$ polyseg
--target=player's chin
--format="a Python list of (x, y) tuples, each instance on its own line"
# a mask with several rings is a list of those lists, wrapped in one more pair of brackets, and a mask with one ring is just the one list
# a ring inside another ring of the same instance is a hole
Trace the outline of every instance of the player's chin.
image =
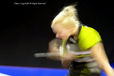
[(68, 38), (68, 35), (61, 35), (57, 38), (64, 40)]
[(68, 38), (67, 36), (60, 37), (62, 38), (60, 39), (64, 40)]

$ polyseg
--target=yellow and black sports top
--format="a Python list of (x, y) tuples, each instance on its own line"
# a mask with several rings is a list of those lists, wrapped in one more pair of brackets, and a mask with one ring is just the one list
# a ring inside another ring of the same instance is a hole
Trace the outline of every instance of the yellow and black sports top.
[(102, 40), (99, 33), (97, 33), (99, 32), (94, 29), (90, 27), (81, 25), (81, 28), (78, 35), (78, 42), (80, 49), (85, 50), (87, 50), (93, 46), (97, 43), (101, 41), (102, 41)]
[[(95, 45), (99, 42), (102, 41), (102, 40), (99, 33), (97, 33), (99, 32), (94, 29), (90, 27), (81, 25), (79, 29), (78, 38), (78, 44), (76, 40), (76, 43), (75, 40), (71, 37), (70, 37), (67, 39), (62, 41), (62, 44), (60, 50), (60, 55), (63, 55), (64, 53), (69, 51), (74, 53), (75, 54), (77, 55), (75, 56), (82, 59), (77, 60), (76, 58), (76, 61), (84, 61), (84, 62), (88, 60), (88, 62), (91, 58), (92, 60), (91, 55), (91, 51), (89, 51), (89, 48), (93, 47)], [(73, 44), (69, 43), (69, 41), (73, 42)], [(84, 60), (83, 58), (84, 56)], [(85, 59), (86, 58), (88, 59)]]

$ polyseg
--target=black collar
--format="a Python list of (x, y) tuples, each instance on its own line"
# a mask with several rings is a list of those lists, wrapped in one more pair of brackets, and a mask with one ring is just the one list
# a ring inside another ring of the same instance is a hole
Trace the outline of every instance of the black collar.
[[(71, 42), (76, 43), (78, 42), (78, 40), (76, 41), (74, 40), (74, 36), (70, 36), (68, 40), (68, 43), (73, 43)], [(76, 36), (78, 36), (80, 32), (83, 25), (81, 24), (80, 24), (78, 32), (78, 35)]]
[(78, 36), (80, 32), (82, 27), (82, 24), (80, 24), (78, 32)]

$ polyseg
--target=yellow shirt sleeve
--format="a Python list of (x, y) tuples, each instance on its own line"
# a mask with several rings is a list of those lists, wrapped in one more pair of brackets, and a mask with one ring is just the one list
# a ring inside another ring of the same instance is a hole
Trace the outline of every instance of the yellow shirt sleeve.
[(90, 27), (86, 26), (82, 26), (78, 36), (78, 42), (80, 49), (85, 50), (89, 49), (90, 48), (96, 44), (97, 43), (101, 41), (102, 41), (102, 40), (99, 33), (94, 29)]

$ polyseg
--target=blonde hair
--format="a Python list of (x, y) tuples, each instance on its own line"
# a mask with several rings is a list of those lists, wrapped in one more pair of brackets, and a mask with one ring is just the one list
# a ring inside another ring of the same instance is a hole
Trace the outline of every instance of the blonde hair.
[(60, 11), (60, 12), (53, 20), (51, 26), (52, 28), (55, 24), (60, 23), (62, 23), (63, 26), (70, 26), (68, 25), (73, 26), (79, 26), (79, 21), (77, 15), (78, 17), (78, 13), (76, 8), (74, 7), (77, 5), (70, 5), (65, 7), (64, 7), (62, 11)]

